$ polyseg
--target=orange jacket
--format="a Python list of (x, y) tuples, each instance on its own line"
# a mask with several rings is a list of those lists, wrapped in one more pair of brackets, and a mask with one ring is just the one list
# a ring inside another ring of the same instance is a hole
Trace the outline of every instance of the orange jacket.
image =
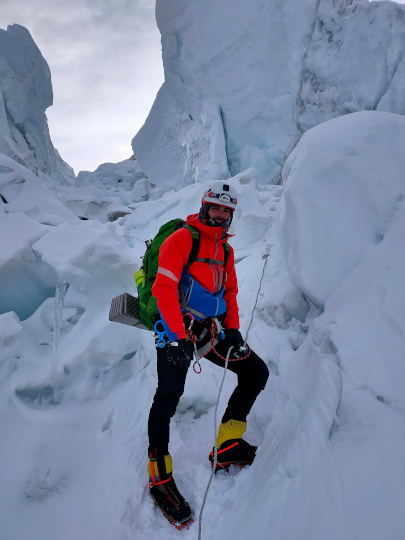
[[(177, 335), (178, 340), (186, 337), (185, 329), (178, 296), (178, 286), (184, 267), (187, 263), (192, 246), (192, 237), (190, 231), (185, 228), (181, 228), (169, 236), (161, 246), (159, 254), (159, 269), (151, 292), (156, 298), (160, 313), (172, 332)], [(234, 263), (234, 252), (231, 246), (225, 269), (225, 277), (223, 266), (195, 261), (188, 269), (189, 275), (207, 290), (213, 294), (219, 291), (225, 281), (224, 297), (227, 308), (227, 315), (224, 321), (225, 328), (239, 328), (239, 315), (237, 301), (238, 286)], [(224, 260), (224, 252), (223, 245), (230, 235), (221, 240), (222, 227), (211, 227), (200, 222), (196, 213), (187, 217), (186, 223), (199, 230), (200, 236), (200, 246), (198, 257)]]

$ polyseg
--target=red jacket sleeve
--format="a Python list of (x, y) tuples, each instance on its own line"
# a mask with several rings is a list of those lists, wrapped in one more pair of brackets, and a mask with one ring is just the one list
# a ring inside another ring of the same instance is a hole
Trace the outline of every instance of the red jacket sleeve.
[(234, 251), (231, 245), (225, 271), (227, 275), (226, 277), (224, 297), (227, 307), (227, 315), (224, 322), (224, 325), (226, 329), (234, 328), (239, 329), (239, 313), (237, 299), (238, 289), (234, 258)]
[(187, 264), (189, 255), (192, 247), (192, 237), (190, 231), (185, 228), (181, 228), (169, 236), (163, 243), (160, 249), (159, 256), (159, 267), (156, 279), (152, 288), (152, 294), (156, 297), (159, 310), (162, 316), (172, 332), (177, 335), (177, 339), (181, 339), (186, 337), (185, 329), (178, 297), (178, 287), (184, 266)]

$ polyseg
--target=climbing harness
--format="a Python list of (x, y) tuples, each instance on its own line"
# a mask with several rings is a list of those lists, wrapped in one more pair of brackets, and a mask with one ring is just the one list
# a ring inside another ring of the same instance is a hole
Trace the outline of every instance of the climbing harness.
[[(211, 340), (200, 348), (197, 348), (197, 338), (192, 330), (192, 326), (194, 319), (193, 315), (190, 312), (185, 315), (191, 318), (190, 324), (186, 330), (186, 334), (189, 340), (193, 341), (194, 349), (194, 354), (195, 360), (193, 366), (194, 371), (198, 374), (202, 372), (202, 367), (200, 363), (200, 359), (212, 351), (220, 358), (226, 362), (226, 357), (222, 356), (216, 349), (215, 347), (219, 341), (225, 339), (225, 333), (217, 318), (213, 316), (211, 323), (210, 330)], [(249, 351), (245, 356), (238, 356), (234, 358), (228, 358), (228, 362), (233, 361), (245, 360), (250, 354), (250, 349), (245, 342), (242, 348), (240, 349)]]
[[(207, 485), (202, 504), (199, 516), (199, 523), (198, 540), (201, 540), (202, 521), (202, 517), (209, 489), (212, 482), (213, 476), (215, 473), (217, 465), (217, 454), (218, 450), (217, 445), (217, 414), (220, 398), (224, 383), (232, 349), (232, 347), (230, 347), (227, 352), (222, 380), (220, 386), (214, 412), (214, 447), (212, 467), (210, 478)], [(257, 305), (258, 299), (260, 293), (265, 270), (270, 252), (271, 246), (266, 243), (266, 248), (262, 258), (264, 261), (260, 282), (252, 312), (246, 335), (246, 338), (243, 347), (246, 348), (248, 336), (253, 320), (254, 313)], [(250, 355), (250, 350), (245, 358)], [(235, 360), (241, 360), (244, 358), (238, 358)]]

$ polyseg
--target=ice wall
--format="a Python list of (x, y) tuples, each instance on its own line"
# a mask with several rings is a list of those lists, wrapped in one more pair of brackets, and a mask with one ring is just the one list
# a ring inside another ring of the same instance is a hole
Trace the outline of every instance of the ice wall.
[(402, 149), (405, 144), (405, 116), (390, 113), (363, 111), (328, 121), (306, 132), (288, 159), (283, 170), (285, 188), (280, 211), (279, 239), (293, 280), (300, 289), (317, 304), (323, 306), (347, 276), (366, 260), (383, 241), (393, 224), (405, 196), (405, 159)]
[(73, 170), (63, 161), (51, 141), (45, 111), (53, 102), (53, 96), (50, 71), (48, 66), (27, 29), (14, 23), (5, 30), (0, 29), (0, 153), (4, 154), (30, 170), (36, 175), (46, 181), (51, 180), (59, 184), (65, 185), (73, 184), (74, 178)]
[[(390, 2), (372, 3), (356, 0), (253, 0), (248, 3), (238, 0), (207, 0), (204, 4), (182, 0), (174, 3), (156, 0), (156, 18), (162, 37), (162, 51), (165, 74), (165, 83), (143, 128), (133, 140), (134, 154), (152, 182), (179, 186), (191, 181), (204, 181), (211, 178), (226, 178), (252, 166), (258, 170), (257, 182), (274, 183), (280, 179), (280, 171), (288, 155), (306, 130), (331, 118), (363, 110), (379, 110), (404, 114), (403, 88), (405, 83), (404, 64), (405, 11), (402, 6)], [(162, 166), (157, 168), (155, 155), (158, 148)]]

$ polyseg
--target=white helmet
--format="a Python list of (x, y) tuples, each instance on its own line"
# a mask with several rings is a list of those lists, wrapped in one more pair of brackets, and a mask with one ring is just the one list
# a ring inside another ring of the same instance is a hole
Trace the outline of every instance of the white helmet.
[(202, 204), (214, 204), (224, 206), (233, 210), (235, 210), (237, 205), (237, 197), (236, 190), (230, 185), (226, 183), (218, 181), (214, 183), (208, 190), (204, 192), (202, 199)]

